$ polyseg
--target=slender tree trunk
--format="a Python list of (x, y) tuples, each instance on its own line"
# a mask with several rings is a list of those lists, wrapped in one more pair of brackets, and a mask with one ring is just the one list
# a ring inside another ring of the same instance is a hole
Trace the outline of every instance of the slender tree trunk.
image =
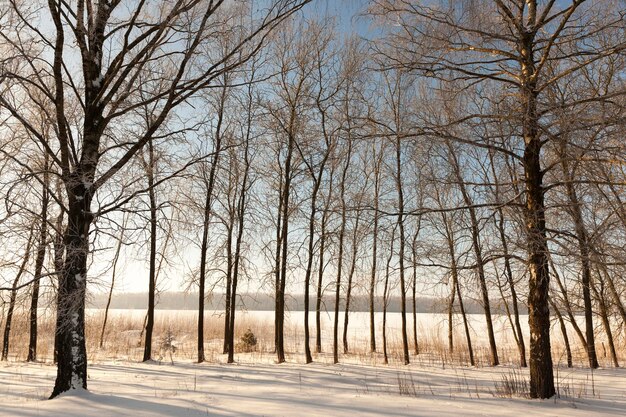
[(493, 326), (489, 295), (484, 268), (484, 262), (480, 240), (480, 227), (473, 202), (468, 192), (460, 170), (459, 162), (455, 152), (450, 142), (447, 143), (450, 161), (462, 195), (470, 216), (471, 235), (472, 247), (476, 260), (477, 267), (476, 268), (481, 297), (487, 328), (487, 333), (490, 349), (490, 362), (491, 366), (495, 366), (499, 365), (499, 361)]
[(504, 258), (504, 264), (507, 281), (511, 294), (511, 302), (513, 310), (514, 323), (514, 333), (520, 357), (520, 367), (527, 367), (526, 356), (526, 349), (520, 319), (518, 303), (518, 298), (514, 282), (505, 230), (504, 217), (501, 207), (498, 210), (498, 220), (497, 225), (500, 236)]
[(125, 216), (122, 222), (122, 228), (114, 256), (113, 260), (112, 269), (112, 274), (111, 285), (109, 291), (106, 305), (104, 314), (104, 318), (100, 335), (99, 346), (102, 349), (104, 342), (104, 337), (108, 318), (108, 314), (110, 306), (112, 300), (112, 296), (114, 288), (118, 263), (123, 242), (126, 224), (126, 218)]
[[(497, 208), (497, 219), (494, 215), (494, 223), (499, 233), (500, 242), (502, 246), (502, 252), (504, 259), (504, 264), (507, 281), (511, 295), (511, 302), (513, 310), (514, 322), (512, 325), (512, 329), (520, 357), (520, 367), (527, 367), (526, 356), (526, 349), (519, 316), (518, 297), (513, 276), (508, 246), (508, 242), (505, 231), (505, 220), (504, 213), (501, 207)], [(489, 151), (489, 158), (493, 177), (495, 198), (497, 203), (501, 205), (500, 192), (500, 181), (496, 168), (495, 159), (492, 151)], [(513, 190), (517, 193), (519, 192), (517, 175), (512, 167), (510, 166), (508, 156), (506, 156), (506, 163), (513, 186)], [(503, 296), (503, 301), (507, 310), (507, 316), (510, 318), (509, 308)]]
[[(304, 296), (304, 328), (305, 360), (307, 364), (313, 361), (311, 353), (310, 344), (309, 312), (310, 306), (310, 283), (313, 269), (314, 251), (315, 223), (315, 218), (317, 211), (317, 198), (322, 181), (325, 165), (331, 150), (328, 147), (319, 168), (319, 172), (317, 176), (311, 171), (313, 182), (313, 188), (311, 196), (311, 202), (309, 219), (308, 248), (308, 255), (305, 275)], [(323, 254), (320, 255), (323, 263)], [(321, 271), (324, 265), (320, 266)]]
[(601, 319), (606, 335), (613, 364), (616, 368), (619, 367), (619, 362), (617, 356), (613, 335), (610, 324), (608, 308), (606, 301), (604, 289), (604, 282), (600, 279), (599, 282), (600, 290), (592, 281), (590, 284), (598, 305)]
[(338, 330), (339, 318), (340, 294), (342, 279), (344, 251), (344, 243), (346, 227), (346, 219), (347, 205), (345, 193), (347, 178), (352, 152), (352, 140), (348, 137), (348, 148), (340, 186), (341, 216), (341, 221), (338, 239), (338, 254), (337, 275), (335, 285), (334, 316), (333, 333), (333, 363), (336, 364), (339, 362), (338, 345)]
[(233, 270), (234, 262), (232, 250), (234, 229), (233, 231), (234, 223), (234, 218), (231, 213), (229, 216), (229, 223), (227, 227), (226, 254), (227, 263), (226, 274), (226, 286), (225, 303), (224, 326), (223, 354), (228, 354), (230, 350), (230, 342), (233, 337), (230, 333), (231, 325), (230, 327), (231, 319), (232, 306), (231, 304), (233, 299), (232, 294)]
[(454, 306), (456, 291), (456, 280), (458, 279), (456, 269), (453, 271), (451, 271), (452, 281), (450, 286), (451, 290), (448, 302), (448, 350), (450, 354), (454, 353), (454, 347), (453, 324), (453, 320)]
[[(277, 342), (276, 350), (278, 363), (285, 363), (284, 336), (285, 302), (285, 293), (287, 269), (288, 240), (289, 220), (290, 192), (292, 175), (291, 170), (292, 158), (295, 145), (295, 136), (290, 132), (288, 139), (287, 157), (285, 163), (285, 167), (284, 184), (282, 198), (282, 228), (281, 232), (282, 242), (282, 248), (280, 278), (278, 297), (278, 307), (276, 324), (277, 334)], [(295, 116), (292, 113), (292, 122)], [(293, 127), (293, 122), (289, 124)]]
[[(442, 218), (445, 224), (446, 238), (448, 245), (448, 250), (450, 258), (450, 262), (453, 285), (456, 291), (453, 290), (453, 294), (451, 297), (451, 305), (453, 302), (454, 291), (458, 295), (459, 307), (463, 322), (464, 329), (468, 350), (469, 357), (471, 366), (475, 366), (475, 361), (469, 325), (466, 314), (458, 275), (457, 257), (456, 253), (454, 231), (446, 214), (442, 212)], [(451, 335), (452, 330), (449, 326), (449, 340), (451, 340)], [(452, 322), (451, 317), (449, 317), (449, 323)]]
[(396, 137), (396, 182), (398, 197), (398, 209), (399, 213), (397, 217), (397, 221), (399, 230), (399, 269), (400, 279), (401, 301), (401, 317), (402, 325), (401, 329), (404, 363), (406, 365), (410, 363), (408, 343), (406, 309), (406, 286), (404, 262), (405, 246), (404, 210), (404, 194), (401, 174), (402, 158), (400, 137)]
[[(353, 284), (353, 278), (355, 273), (357, 260), (358, 248), (358, 235), (360, 223), (361, 210), (358, 210), (356, 214), (352, 239), (353, 242), (351, 262), (348, 278), (346, 293), (346, 298), (343, 333), (343, 341), (344, 353), (347, 354), (349, 350), (348, 341), (348, 337), (349, 315), (351, 303), (351, 296)], [(358, 204), (362, 203), (359, 199)]]
[(559, 321), (560, 328), (564, 342), (566, 353), (567, 367), (571, 369), (573, 365), (571, 348), (565, 322), (558, 308), (550, 297), (550, 305), (552, 306), (553, 310)]
[[(64, 211), (61, 211), (56, 220), (56, 233), (53, 242), (54, 257), (53, 262), (55, 271), (57, 275), (57, 282), (60, 283), (63, 272), (65, 249), (63, 226)], [(59, 349), (58, 344), (58, 334), (55, 330), (53, 353), (53, 363), (59, 363), (57, 358)], [(57, 302), (58, 304), (59, 284), (55, 287)]]
[(147, 318), (145, 330), (145, 341), (144, 346), (143, 363), (152, 359), (152, 341), (153, 337), (155, 305), (156, 289), (156, 263), (157, 241), (157, 203), (155, 185), (156, 164), (153, 145), (152, 141), (148, 141), (149, 164), (146, 168), (147, 172), (149, 191), (150, 215), (150, 243), (149, 266), (149, 277), (148, 300)]
[(7, 360), (8, 358), (10, 335), (14, 310), (15, 308), (17, 293), (17, 287), (20, 279), (26, 270), (30, 255), (32, 243), (34, 235), (34, 228), (32, 225), (29, 232), (29, 236), (25, 250), (24, 256), (12, 285), (12, 289), (10, 293), (9, 306), (7, 312), (3, 337), (2, 353), (1, 360)]
[(571, 325), (578, 337), (583, 347), (586, 347), (586, 342), (585, 337), (577, 323), (574, 315), (572, 309), (569, 299), (567, 290), (564, 286), (559, 274), (553, 262), (550, 257), (549, 260), (553, 275), (555, 278), (561, 292), (563, 300), (563, 304), (565, 309)]
[(390, 250), (389, 255), (387, 259), (385, 271), (385, 277), (383, 293), (383, 309), (382, 332), (383, 350), (384, 360), (384, 364), (388, 364), (387, 336), (386, 329), (387, 317), (387, 313), (389, 294), (389, 287), (390, 269), (391, 261), (393, 257), (393, 252), (395, 233), (395, 228), (393, 233), (392, 233), (390, 245)]
[(209, 241), (209, 230), (212, 207), (213, 193), (217, 168), (221, 151), (221, 134), (220, 130), (223, 117), (223, 112), (219, 112), (215, 147), (208, 179), (204, 205), (203, 222), (203, 228), (201, 246), (199, 280), (198, 305), (197, 349), (197, 360), (199, 364), (205, 361), (204, 342), (204, 314), (206, 283), (206, 270), (207, 256)]
[[(230, 309), (229, 335), (230, 339), (228, 349), (228, 363), (234, 363), (234, 337), (237, 297), (237, 288), (240, 269), (240, 264), (245, 221), (246, 203), (246, 197), (249, 190), (248, 179), (250, 164), (249, 156), (250, 128), (251, 121), (249, 117), (245, 146), (244, 164), (244, 171), (237, 209), (237, 234), (235, 248)], [(248, 106), (248, 115), (253, 110)], [(249, 97), (250, 103), (253, 97)]]
[[(281, 278), (281, 259), (282, 237), (281, 230), (282, 232), (283, 206), (283, 188), (284, 186), (282, 178), (283, 174), (281, 171), (281, 179), (279, 182), (279, 202), (277, 218), (276, 231), (275, 266), (275, 312), (274, 335), (275, 341), (274, 345), (276, 354), (278, 352), (279, 338), (279, 331), (278, 327), (280, 311), (280, 304), (281, 296), (280, 298)], [(282, 166), (279, 160), (279, 166)]]
[(47, 242), (47, 227), (48, 221), (47, 216), (49, 201), (49, 195), (48, 191), (49, 183), (49, 172), (48, 174), (49, 165), (48, 161), (49, 157), (46, 152), (45, 156), (43, 181), (40, 220), (40, 230), (39, 245), (37, 250), (37, 254), (35, 262), (35, 270), (31, 298), (30, 312), (29, 317), (29, 344), (27, 361), (37, 361), (38, 317), (37, 313), (40, 289), (40, 284), (46, 252)]
[(615, 306), (619, 313), (622, 320), (622, 327), (626, 326), (626, 310), (618, 293), (614, 282), (612, 277), (609, 273), (605, 263), (597, 262), (598, 268), (599, 269), (598, 274), (604, 276), (604, 279), (608, 285), (609, 290), (611, 293)]
[(590, 368), (598, 368), (598, 363), (595, 342), (591, 294), (591, 276), (590, 253), (588, 234), (583, 219), (581, 205), (575, 188), (573, 183), (574, 179), (567, 160), (569, 156), (567, 155), (565, 142), (563, 142), (560, 149), (561, 157), (561, 164), (565, 180), (566, 189), (570, 204), (567, 209), (574, 223), (574, 230), (578, 244), (580, 258), (585, 322), (586, 349)]
[(417, 283), (417, 241), (421, 226), (421, 218), (418, 217), (417, 228), (413, 237), (412, 248), (413, 271), (412, 288), (412, 305), (413, 327), (413, 340), (414, 354), (419, 356), (419, 349), (417, 333), (417, 300), (416, 296), (417, 290), (416, 291)]
[(325, 266), (324, 258), (326, 247), (326, 227), (328, 211), (328, 202), (322, 217), (320, 235), (319, 263), (318, 272), (317, 289), (315, 317), (316, 323), (316, 353), (322, 353), (321, 340), (321, 308), (323, 293), (323, 278)]
[(304, 333), (305, 355), (305, 361), (307, 364), (313, 361), (310, 348), (309, 315), (309, 307), (310, 283), (312, 271), (314, 243), (316, 206), (317, 194), (320, 182), (319, 178), (314, 180), (314, 185), (311, 200), (311, 208), (309, 220), (308, 249), (308, 255), (305, 275), (304, 292)]
[(382, 159), (380, 156), (377, 161), (376, 167), (374, 189), (374, 220), (372, 240), (372, 265), (370, 281), (369, 294), (370, 346), (370, 352), (376, 352), (376, 341), (375, 318), (375, 295), (377, 276), (378, 240), (379, 218), (379, 213), (380, 175), (380, 166)]

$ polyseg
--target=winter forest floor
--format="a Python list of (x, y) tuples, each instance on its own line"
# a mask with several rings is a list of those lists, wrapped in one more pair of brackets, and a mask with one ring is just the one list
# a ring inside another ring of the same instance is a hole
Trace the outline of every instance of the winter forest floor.
[[(113, 313), (102, 348), (98, 346), (102, 313), (94, 310), (88, 315), (87, 326), (89, 366), (88, 392), (73, 392), (51, 401), (46, 400), (54, 384), (56, 369), (51, 362), (52, 320), (47, 314), (40, 327), (40, 363), (24, 363), (28, 335), (19, 315), (13, 333), (9, 362), (0, 362), (0, 416), (22, 417), (39, 416), (89, 417), (126, 416), (325, 416), (527, 416), (626, 416), (626, 369), (611, 367), (606, 354), (600, 354), (601, 369), (593, 371), (586, 367), (582, 346), (574, 345), (574, 369), (565, 367), (558, 331), (553, 334), (553, 358), (555, 362), (555, 382), (559, 395), (553, 399), (540, 401), (527, 399), (528, 370), (516, 366), (517, 354), (506, 319), (497, 317), (496, 328), (501, 366), (488, 367), (484, 327), (480, 315), (471, 316), (477, 367), (469, 367), (464, 340), (455, 325), (455, 354), (448, 353), (445, 329), (446, 323), (442, 315), (424, 314), (417, 317), (421, 354), (411, 356), (411, 365), (401, 365), (399, 330), (399, 315), (390, 314), (388, 326), (389, 365), (384, 365), (382, 353), (369, 353), (366, 313), (354, 313), (349, 334), (351, 353), (340, 357), (340, 364), (332, 365), (332, 337), (330, 317), (323, 318), (322, 354), (314, 354), (314, 364), (303, 364), (301, 325), (302, 313), (292, 313), (287, 323), (287, 363), (276, 365), (272, 347), (273, 335), (270, 312), (250, 312), (240, 315), (238, 337), (250, 327), (258, 337), (255, 352), (235, 354), (235, 364), (229, 365), (222, 353), (221, 316), (207, 314), (206, 343), (207, 363), (195, 364), (194, 312), (158, 311), (154, 345), (162, 347), (167, 335), (174, 339), (175, 353), (157, 347), (151, 363), (140, 363), (142, 312), (120, 310)], [(620, 362), (625, 363), (623, 341), (620, 337)], [(382, 351), (382, 342), (379, 338), (377, 347)]]

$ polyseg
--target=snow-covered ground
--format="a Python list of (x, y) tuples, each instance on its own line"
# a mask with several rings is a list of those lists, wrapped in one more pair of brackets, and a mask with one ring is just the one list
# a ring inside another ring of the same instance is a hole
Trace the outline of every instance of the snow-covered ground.
[[(467, 367), (466, 346), (461, 330), (459, 316), (455, 318), (455, 355), (447, 354), (447, 324), (445, 315), (418, 314), (418, 335), (423, 353), (411, 356), (411, 366), (401, 365), (399, 328), (400, 315), (392, 312), (388, 318), (390, 365), (384, 365), (382, 354), (370, 354), (368, 346), (368, 313), (352, 313), (350, 321), (349, 341), (352, 354), (340, 356), (341, 365), (332, 365), (332, 317), (324, 315), (322, 319), (322, 354), (314, 354), (315, 364), (303, 364), (302, 330), (303, 312), (289, 314), (286, 327), (287, 363), (277, 365), (271, 352), (273, 312), (243, 312), (238, 316), (240, 331), (250, 327), (257, 335), (260, 347), (256, 352), (235, 354), (237, 364), (227, 365), (221, 351), (222, 316), (206, 313), (209, 332), (205, 346), (209, 363), (195, 364), (195, 313), (191, 311), (157, 311), (156, 342), (165, 328), (173, 330), (179, 344), (172, 363), (168, 355), (154, 352), (161, 362), (142, 364), (137, 361), (143, 349), (138, 344), (144, 311), (112, 311), (110, 334), (102, 350), (90, 339), (89, 392), (74, 392), (51, 401), (45, 400), (52, 390), (56, 369), (50, 362), (33, 364), (20, 361), (18, 356), (0, 365), (0, 416), (22, 417), (39, 416), (87, 417), (128, 416), (329, 416), (528, 416), (626, 416), (626, 369), (606, 368), (593, 371), (583, 367), (584, 354), (577, 340), (573, 340), (578, 367), (571, 369), (564, 367), (559, 327), (553, 328), (555, 375), (559, 398), (540, 401), (525, 398), (528, 370), (516, 368), (517, 354), (508, 321), (503, 316), (495, 317), (495, 329), (502, 366), (493, 368), (486, 366), (486, 334), (483, 315), (471, 315), (473, 341), (480, 367)], [(100, 311), (90, 310), (87, 321), (99, 336)], [(378, 349), (382, 348), (380, 323), (381, 315), (377, 313)], [(14, 344), (11, 351), (24, 352), (26, 347)], [(601, 355), (601, 364), (606, 367), (609, 359)], [(523, 323), (526, 332), (527, 320), (524, 316)], [(507, 380), (514, 387), (506, 389)], [(620, 338), (620, 354), (624, 343)]]
[(4, 363), (0, 366), (0, 415), (16, 417), (45, 416), (83, 417), (128, 416), (351, 416), (538, 416), (626, 416), (626, 371), (622, 369), (603, 369), (592, 372), (585, 369), (559, 369), (557, 379), (562, 398), (540, 401), (518, 397), (502, 398), (496, 387), (504, 375), (526, 376), (526, 372), (507, 367), (487, 368), (447, 368), (427, 366), (373, 366), (354, 364), (335, 365), (316, 363), (308, 365), (293, 363), (279, 365), (268, 363), (226, 365), (222, 364), (196, 364), (189, 362), (139, 364), (126, 362), (104, 362), (91, 365), (89, 369), (89, 392), (74, 392), (51, 401), (44, 400), (51, 390), (56, 368), (48, 364)]

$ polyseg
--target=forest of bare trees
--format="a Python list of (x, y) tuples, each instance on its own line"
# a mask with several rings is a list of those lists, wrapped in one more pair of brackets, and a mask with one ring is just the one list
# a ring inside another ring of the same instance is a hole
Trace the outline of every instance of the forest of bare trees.
[[(446, 349), (466, 351), (473, 366), (476, 358), (466, 311), (469, 303), (478, 302), (487, 332), (489, 366), (502, 363), (494, 316), (505, 314), (521, 367), (529, 367), (531, 398), (551, 398), (555, 393), (550, 328), (561, 333), (570, 367), (575, 346), (583, 346), (588, 367), (598, 368), (599, 340), (606, 341), (611, 362), (620, 367), (626, 339), (626, 7), (623, 0), (482, 0), (417, 2), (406, 0), (365, 0), (352, 25), (321, 12), (311, 0), (230, 1), (188, 0), (30, 1), (0, 0), (0, 294), (2, 298), (2, 359), (8, 359), (12, 332), (28, 331), (27, 360), (38, 361), (38, 313), (50, 303), (55, 318), (54, 357), (58, 372), (51, 397), (87, 385), (85, 310), (90, 291), (107, 294), (107, 312), (126, 262), (140, 262), (144, 274), (132, 278), (147, 291), (142, 360), (152, 360), (155, 304), (167, 280), (197, 296), (197, 362), (206, 361), (205, 299), (216, 294), (224, 299), (222, 352), (233, 362), (236, 342), (235, 328), (242, 285), (271, 295), (275, 298), (274, 346), (277, 363), (285, 362), (285, 320), (287, 299), (301, 298), (305, 309), (301, 352), (307, 364), (321, 351), (321, 314), (332, 316), (332, 356), (334, 364), (353, 349), (347, 337), (353, 298), (364, 295), (369, 312), (369, 350), (388, 356), (388, 331), (383, 324), (383, 347), (378, 344), (373, 314), (387, 312), (389, 297), (399, 297), (401, 318), (399, 357), (405, 365), (422, 353), (416, 303), (424, 296), (439, 298), (447, 317)], [(16, 311), (28, 312), (28, 330), (11, 328)], [(106, 344), (106, 312), (98, 345)], [(453, 327), (463, 328), (461, 341), (454, 338)]]

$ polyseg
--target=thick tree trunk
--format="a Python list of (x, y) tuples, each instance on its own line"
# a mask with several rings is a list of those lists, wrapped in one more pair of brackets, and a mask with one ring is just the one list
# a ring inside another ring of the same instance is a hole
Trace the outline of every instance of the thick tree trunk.
[(543, 173), (541, 167), (541, 142), (537, 125), (537, 119), (535, 87), (534, 83), (522, 91), (523, 101), (526, 118), (524, 122), (524, 134), (525, 146), (523, 160), (526, 191), (526, 200), (525, 215), (528, 250), (529, 288), (528, 305), (529, 309), (530, 345), (530, 398), (551, 398), (555, 393), (550, 343), (550, 314), (548, 300), (549, 285), (548, 254), (546, 235), (545, 212), (543, 181)]
[(85, 311), (87, 267), (87, 259), (89, 251), (89, 231), (93, 216), (90, 211), (92, 196), (93, 169), (87, 168), (87, 172), (92, 173), (84, 176), (79, 173), (74, 173), (68, 181), (67, 188), (69, 204), (68, 223), (64, 239), (65, 255), (62, 272), (59, 280), (57, 300), (56, 336), (55, 343), (57, 354), (57, 375), (54, 388), (50, 398), (72, 389), (87, 389), (87, 357), (85, 339)]

